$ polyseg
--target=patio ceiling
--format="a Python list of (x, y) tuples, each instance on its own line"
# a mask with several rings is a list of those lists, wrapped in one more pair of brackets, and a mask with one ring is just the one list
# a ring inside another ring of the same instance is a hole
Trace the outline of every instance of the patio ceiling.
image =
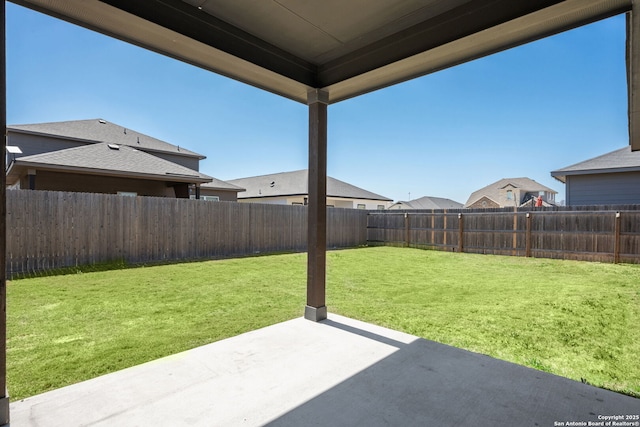
[(634, 0), (377, 0), (333, 0), (311, 1), (286, 0), (14, 0), (19, 4), (255, 86), (306, 104), (308, 89), (323, 89), (333, 103), (490, 54), (630, 10)]

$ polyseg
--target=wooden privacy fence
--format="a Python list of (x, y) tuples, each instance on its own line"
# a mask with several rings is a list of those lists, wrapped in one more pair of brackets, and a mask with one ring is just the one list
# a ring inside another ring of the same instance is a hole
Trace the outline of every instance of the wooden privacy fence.
[[(7, 191), (7, 268), (9, 277), (19, 274), (37, 273), (58, 268), (123, 260), (128, 263), (145, 263), (243, 256), (249, 254), (306, 251), (307, 209), (299, 206), (290, 206), (144, 197), (126, 197), (115, 195), (19, 190)], [(350, 209), (327, 209), (327, 248), (362, 246), (366, 244), (366, 230), (367, 212)]]
[[(306, 251), (307, 208), (293, 206), (143, 197), (126, 197), (114, 195), (17, 190), (7, 191), (7, 271), (9, 278), (19, 274), (36, 274), (52, 269), (116, 261), (123, 261), (131, 264), (244, 256), (250, 254)], [(566, 211), (538, 210), (523, 212), (508, 210), (477, 211), (465, 210), (413, 212), (375, 211), (328, 208), (327, 213), (327, 248), (336, 248), (381, 245), (405, 246), (475, 253), (541, 257), (595, 261), (640, 263), (640, 211), (631, 206), (620, 210), (587, 210), (583, 208)]]
[(492, 212), (471, 212), (389, 213), (370, 213), (367, 226), (367, 245), (385, 245), (415, 247), (474, 253), (611, 262), (640, 263), (640, 211), (597, 211), (577, 210), (570, 211)]

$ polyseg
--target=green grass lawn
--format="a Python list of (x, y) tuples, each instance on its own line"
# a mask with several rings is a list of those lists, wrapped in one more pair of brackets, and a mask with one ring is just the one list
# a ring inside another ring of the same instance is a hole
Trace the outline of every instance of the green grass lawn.
[[(328, 256), (327, 303), (330, 311), (492, 356), (640, 397), (640, 266), (474, 255), (384, 247), (329, 252)], [(8, 387), (13, 400), (36, 394), (302, 315), (305, 300), (306, 254), (292, 254), (172, 265), (17, 280), (8, 284)]]

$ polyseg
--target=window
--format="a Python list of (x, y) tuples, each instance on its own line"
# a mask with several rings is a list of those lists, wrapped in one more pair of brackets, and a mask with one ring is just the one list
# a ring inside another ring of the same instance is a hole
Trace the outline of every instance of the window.
[(357, 209), (364, 209), (362, 210), (366, 209), (366, 205), (364, 204), (357, 204)]
[(384, 205), (377, 205), (377, 210), (383, 210), (385, 209)]
[[(213, 196), (201, 195), (200, 198), (200, 200), (209, 201), (220, 201), (219, 196)], [(196, 200), (196, 196), (195, 195), (191, 195), (188, 197), (192, 200)]]
[(513, 200), (513, 191), (511, 190), (507, 190), (506, 195), (507, 200)]
[(118, 191), (117, 194), (122, 196), (129, 197), (136, 197), (137, 195), (137, 193), (136, 192), (132, 192)]

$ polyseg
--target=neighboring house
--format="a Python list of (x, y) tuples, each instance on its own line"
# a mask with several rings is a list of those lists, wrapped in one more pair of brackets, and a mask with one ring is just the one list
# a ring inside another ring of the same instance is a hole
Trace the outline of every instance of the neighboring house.
[(8, 140), (6, 145), (19, 147), (22, 152), (19, 156), (27, 156), (69, 148), (102, 142), (129, 146), (199, 172), (199, 161), (205, 158), (205, 156), (186, 149), (101, 119), (18, 125), (11, 125), (7, 127)]
[(399, 201), (390, 206), (389, 209), (397, 210), (404, 209), (402, 210), (410, 209), (414, 210), (421, 209), (456, 209), (463, 208), (463, 204), (454, 201), (450, 199), (444, 198), (424, 196), (420, 198), (408, 201)]
[(210, 182), (212, 178), (196, 171), (124, 145), (98, 143), (17, 158), (11, 164), (7, 172), (7, 185), (16, 188), (36, 190), (66, 191), (166, 197), (188, 198), (191, 186)]
[(207, 200), (237, 200), (237, 193), (240, 189), (199, 172), (199, 163), (205, 156), (183, 148), (101, 119), (84, 120), (7, 126), (7, 135), (10, 152), (7, 156), (7, 184), (15, 188), (64, 191), (73, 191), (171, 197), (198, 197), (200, 184), (211, 183), (202, 193)]
[[(247, 189), (243, 192), (238, 193), (238, 202), (246, 202), (293, 205), (308, 205), (308, 170), (298, 170), (300, 171), (286, 172), (231, 180), (227, 181), (232, 184)], [(327, 177), (327, 205), (331, 207), (366, 209), (385, 209), (392, 200), (388, 198), (363, 189), (331, 177)]]
[(211, 182), (205, 183), (200, 185), (200, 199), (211, 201), (237, 201), (239, 192), (245, 191), (245, 188), (240, 187), (225, 181), (214, 178)]
[(509, 178), (500, 180), (472, 193), (464, 206), (466, 208), (490, 208), (519, 207), (531, 204), (531, 200), (541, 196), (543, 201), (543, 206), (551, 206), (555, 205), (555, 196), (557, 192), (529, 178), (523, 177), (519, 178)]
[(640, 151), (631, 151), (631, 146), (627, 147), (551, 172), (551, 176), (566, 184), (566, 205), (603, 205), (626, 204), (640, 204)]

